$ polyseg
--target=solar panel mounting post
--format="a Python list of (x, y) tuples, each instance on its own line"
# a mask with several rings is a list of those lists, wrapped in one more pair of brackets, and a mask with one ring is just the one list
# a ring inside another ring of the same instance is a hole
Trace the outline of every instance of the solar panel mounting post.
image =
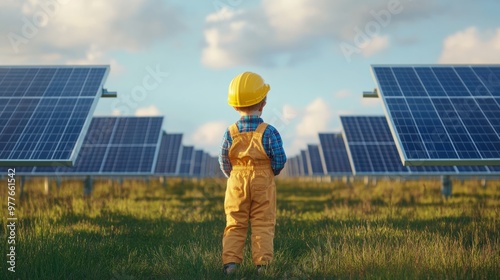
[(117, 92), (115, 91), (108, 91), (108, 90), (103, 88), (102, 90), (101, 97), (104, 98), (116, 98), (117, 96)]
[(372, 91), (363, 91), (363, 98), (377, 98), (379, 97), (377, 88), (376, 88)]

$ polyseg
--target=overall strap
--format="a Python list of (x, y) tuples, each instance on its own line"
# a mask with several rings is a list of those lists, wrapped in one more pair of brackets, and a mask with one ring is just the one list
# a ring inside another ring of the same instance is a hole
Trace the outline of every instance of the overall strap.
[(264, 122), (260, 124), (259, 124), (255, 131), (257, 133), (264, 134), (266, 127), (267, 129), (268, 124)]
[(234, 137), (240, 133), (236, 123), (233, 123), (229, 128), (230, 135), (234, 140)]

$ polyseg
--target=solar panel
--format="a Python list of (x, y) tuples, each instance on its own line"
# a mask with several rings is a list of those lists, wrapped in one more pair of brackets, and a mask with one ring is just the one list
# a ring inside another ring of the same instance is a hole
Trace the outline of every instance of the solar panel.
[(176, 174), (180, 155), (181, 150), (182, 134), (170, 134), (163, 132), (156, 166), (155, 173), (164, 174)]
[(297, 155), (287, 159), (287, 163), (286, 161), (285, 166), (284, 172), (283, 170), (282, 173), (284, 176), (293, 177), (299, 176), (301, 175), (300, 173), (298, 160), (298, 156)]
[[(298, 164), (298, 157), (296, 156), (292, 158), (290, 162), (290, 168), (289, 172), (291, 175), (292, 176), (300, 176), (300, 170)], [(288, 164), (288, 159), (287, 162)]]
[(352, 169), (355, 174), (410, 174), (414, 173), (433, 174), (457, 174), (453, 166), (420, 166), (404, 167), (398, 157), (396, 146), (391, 136), (390, 129), (384, 116), (342, 116), (340, 117)]
[(194, 147), (192, 146), (183, 146), (182, 149), (181, 159), (180, 164), (179, 171), (179, 175), (191, 175), (192, 173), (192, 165), (194, 154)]
[(323, 157), (324, 164), (324, 168), (326, 173), (331, 175), (340, 174), (352, 174), (349, 158), (347, 153), (345, 144), (343, 139), (341, 133), (319, 133), (320, 145), (320, 152)]
[(500, 165), (500, 65), (436, 65), (428, 66), (402, 65), (396, 66), (374, 65), (372, 70), (379, 94), (383, 101), (403, 165)]
[(321, 158), (318, 145), (307, 144), (308, 156), (308, 170), (310, 170), (309, 176), (310, 175), (324, 175), (323, 164), (322, 166)]
[(301, 165), (301, 175), (309, 175), (311, 174), (309, 169), (308, 162), (308, 151), (306, 150), (302, 150), (300, 151)]
[(79, 154), (73, 167), (35, 167), (32, 173), (37, 174), (60, 174), (64, 175), (73, 174), (94, 174), (98, 175), (111, 174), (124, 174), (128, 175), (137, 174), (152, 173), (158, 155), (163, 117), (95, 117), (93, 118)]
[(0, 66), (0, 166), (10, 166), (73, 165), (88, 128), (92, 114), (102, 93), (102, 87), (109, 71), (109, 66)]
[(192, 170), (191, 174), (195, 176), (200, 177), (202, 176), (202, 171), (203, 165), (202, 167), (203, 162), (204, 158), (203, 160), (204, 152), (201, 150), (195, 150), (194, 154), (194, 158), (192, 164)]

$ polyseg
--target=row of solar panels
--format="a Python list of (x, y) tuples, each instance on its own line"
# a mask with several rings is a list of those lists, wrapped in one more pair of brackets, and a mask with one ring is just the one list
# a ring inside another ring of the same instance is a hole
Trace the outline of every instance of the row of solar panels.
[(91, 118), (100, 97), (109, 97), (109, 92), (102, 88), (110, 70), (110, 66), (0, 66), (0, 165), (9, 168), (16, 167), (17, 174), (43, 174), (50, 175), (81, 174), (90, 175), (121, 174), (125, 175), (148, 174), (190, 176), (220, 176), (217, 159), (207, 153), (192, 146), (182, 146), (182, 134), (168, 134), (162, 131), (163, 117), (103, 117)]
[(16, 168), (16, 173), (27, 175), (137, 175), (150, 174), (172, 176), (192, 176), (197, 177), (220, 176), (217, 158), (210, 155), (202, 150), (196, 149), (192, 146), (182, 146), (182, 134), (169, 134), (162, 130), (163, 117), (94, 117), (91, 123), (73, 167), (60, 166), (50, 166), (20, 167)]
[(372, 65), (371, 70), (376, 86), (372, 96), (381, 98), (387, 116), (373, 117), (360, 116), (356, 117), (341, 116), (343, 134), (319, 134), (321, 145), (310, 145), (298, 155), (290, 159), (285, 172), (292, 176), (304, 175), (339, 174), (495, 174), (500, 172), (500, 65)]
[[(364, 139), (378, 140), (374, 142), (360, 141), (356, 136), (366, 128), (350, 131), (343, 123), (346, 145), (352, 173), (460, 173), (463, 169), (481, 173), (495, 173), (497, 167), (488, 165), (500, 165), (500, 65), (494, 65), (374, 65), (372, 72), (377, 87), (375, 92), (383, 101), (389, 128), (383, 139), (372, 139), (368, 134)], [(151, 127), (137, 126), (138, 134), (120, 144), (113, 141), (106, 147), (84, 141), (99, 97), (108, 95), (103, 85), (109, 71), (109, 66), (0, 66), (0, 166), (39, 166), (30, 172), (44, 169), (43, 165), (60, 165), (73, 166), (81, 153), (85, 157), (91, 157), (92, 162), (74, 166), (69, 170), (79, 170), (98, 173), (117, 172), (127, 169), (122, 162), (129, 162), (137, 172), (154, 172), (156, 167), (146, 165), (150, 162), (156, 163), (158, 152), (153, 146), (152, 139), (145, 139), (143, 148), (135, 145), (143, 132), (148, 131)], [(322, 145), (316, 150), (312, 147), (289, 161), (294, 167), (290, 172), (316, 173), (320, 165), (315, 159), (325, 153)], [(177, 172), (187, 172), (186, 162), (191, 158), (203, 162), (204, 154), (187, 146), (185, 157), (183, 151)], [(122, 133), (119, 124), (115, 129), (93, 138), (104, 141), (113, 135)], [(362, 162), (359, 155), (365, 152), (370, 155), (378, 150), (380, 154)], [(330, 173), (326, 167), (327, 159), (322, 160), (323, 173)], [(377, 131), (388, 126), (385, 122), (372, 130)], [(400, 162), (396, 164), (385, 160), (399, 157)], [(196, 163), (189, 171), (201, 169)], [(452, 165), (476, 165), (467, 167), (450, 167)], [(394, 144), (398, 155), (393, 157)], [(348, 138), (350, 134), (354, 135), (352, 142)], [(65, 170), (62, 168), (46, 167), (52, 169)], [(435, 167), (442, 164), (448, 167)]]
[(333, 176), (356, 175), (475, 175), (500, 175), (500, 166), (486, 166), (482, 165), (462, 166), (403, 166), (401, 161), (386, 118), (382, 116), (341, 116), (342, 133), (319, 133), (320, 144), (307, 144), (307, 149), (301, 150), (299, 154), (289, 159), (284, 170), (285, 176), (315, 176), (328, 175)]

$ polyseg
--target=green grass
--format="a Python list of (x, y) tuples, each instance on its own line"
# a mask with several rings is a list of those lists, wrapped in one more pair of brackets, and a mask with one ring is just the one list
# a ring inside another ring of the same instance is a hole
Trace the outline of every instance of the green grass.
[[(261, 279), (498, 279), (500, 275), (500, 181), (491, 181), (486, 189), (481, 188), (478, 181), (454, 182), (454, 195), (446, 201), (441, 198), (438, 181), (423, 180), (405, 182), (379, 181), (377, 185), (366, 187), (361, 181), (348, 186), (340, 182), (324, 183), (278, 181), (278, 206), (275, 245), (275, 260)], [(107, 180), (98, 181), (91, 198), (82, 199), (82, 183), (76, 180), (64, 182), (59, 191), (53, 185), (48, 195), (43, 194), (40, 181), (27, 182), (25, 197), (16, 210), (19, 218), (16, 239), (16, 273), (8, 272), (5, 252), (0, 279), (222, 279), (221, 238), (225, 223), (223, 209), (224, 180), (183, 181), (172, 178), (165, 187), (157, 181), (126, 180), (123, 185)], [(227, 279), (256, 279), (247, 242), (244, 262), (236, 275)], [(1, 216), (2, 253), (7, 251), (6, 231), (7, 211), (3, 204)], [(7, 193), (3, 187), (1, 200), (5, 202)]]

